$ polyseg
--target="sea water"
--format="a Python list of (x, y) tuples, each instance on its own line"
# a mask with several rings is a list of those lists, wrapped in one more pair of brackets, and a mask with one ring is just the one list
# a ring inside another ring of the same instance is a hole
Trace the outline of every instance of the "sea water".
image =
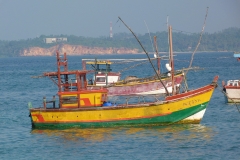
[[(222, 90), (222, 81), (240, 78), (240, 62), (233, 58), (233, 52), (210, 52), (208, 53), (196, 53), (193, 60), (192, 67), (200, 67), (200, 69), (189, 71), (187, 75), (188, 87), (192, 89), (211, 83), (215, 75), (219, 75), (218, 87), (214, 92), (205, 114), (200, 124), (171, 125), (167, 126), (151, 127), (129, 127), (86, 129), (80, 129), (76, 128), (63, 130), (42, 130), (32, 129), (28, 109), (28, 101), (35, 107), (42, 106), (42, 98), (45, 96), (50, 98), (57, 93), (57, 87), (49, 78), (41, 78), (42, 72), (56, 71), (56, 57), (27, 57), (5, 58), (0, 58), (0, 89), (1, 93), (0, 100), (0, 159), (78, 159), (138, 159), (232, 159), (240, 159), (240, 114), (237, 109), (236, 105), (226, 104)], [(120, 61), (112, 66), (113, 71), (120, 71), (122, 77), (133, 76), (144, 77), (154, 75), (155, 72), (149, 62), (144, 63), (134, 68), (131, 68), (132, 64)], [(124, 59), (147, 58), (146, 54), (129, 55), (98, 55), (68, 56), (69, 70), (82, 68), (81, 61), (83, 58), (112, 59)], [(188, 53), (176, 53), (174, 57), (174, 63), (175, 69), (187, 68), (189, 66), (192, 54)], [(161, 72), (166, 72), (165, 65), (168, 60), (161, 60)], [(156, 68), (156, 61), (152, 62)]]

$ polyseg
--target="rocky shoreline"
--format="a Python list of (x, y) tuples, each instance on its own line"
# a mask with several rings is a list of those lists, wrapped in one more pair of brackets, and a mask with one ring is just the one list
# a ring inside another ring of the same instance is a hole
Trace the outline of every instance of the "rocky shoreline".
[(120, 48), (115, 48), (111, 47), (107, 48), (101, 47), (90, 47), (78, 45), (70, 45), (66, 44), (62, 45), (57, 45), (50, 48), (33, 47), (25, 49), (20, 52), (20, 56), (54, 56), (57, 50), (62, 54), (65, 52), (69, 55), (76, 55), (95, 54), (138, 54), (139, 52), (139, 50), (138, 49)]

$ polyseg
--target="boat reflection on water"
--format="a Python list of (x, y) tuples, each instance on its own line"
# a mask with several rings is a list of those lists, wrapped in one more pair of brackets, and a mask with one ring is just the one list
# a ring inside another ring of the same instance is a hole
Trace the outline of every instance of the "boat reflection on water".
[(131, 127), (109, 128), (97, 128), (89, 129), (74, 128), (62, 130), (52, 130), (46, 129), (42, 130), (38, 129), (33, 129), (31, 133), (34, 134), (39, 134), (48, 136), (53, 138), (55, 137), (62, 138), (68, 141), (85, 141), (98, 142), (107, 141), (123, 137), (124, 138), (146, 138), (157, 137), (160, 139), (164, 139), (178, 141), (192, 141), (193, 139), (202, 140), (206, 141), (211, 140), (215, 133), (212, 129), (203, 125), (199, 124), (186, 124), (182, 125), (176, 124), (177, 125), (165, 126), (140, 127)]

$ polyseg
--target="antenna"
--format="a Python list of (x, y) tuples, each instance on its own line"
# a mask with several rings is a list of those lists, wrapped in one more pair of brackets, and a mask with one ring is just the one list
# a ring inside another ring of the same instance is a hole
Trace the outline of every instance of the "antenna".
[(166, 26), (167, 24), (167, 31), (168, 29), (168, 20), (169, 16), (167, 14), (167, 21)]
[(112, 29), (112, 22), (110, 22), (110, 38), (114, 37), (113, 36)]

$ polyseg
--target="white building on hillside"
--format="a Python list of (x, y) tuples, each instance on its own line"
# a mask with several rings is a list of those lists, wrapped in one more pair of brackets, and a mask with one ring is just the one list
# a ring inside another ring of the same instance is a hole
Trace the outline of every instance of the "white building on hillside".
[(45, 38), (44, 41), (46, 43), (52, 43), (63, 42), (67, 42), (67, 38), (63, 37), (61, 38)]

